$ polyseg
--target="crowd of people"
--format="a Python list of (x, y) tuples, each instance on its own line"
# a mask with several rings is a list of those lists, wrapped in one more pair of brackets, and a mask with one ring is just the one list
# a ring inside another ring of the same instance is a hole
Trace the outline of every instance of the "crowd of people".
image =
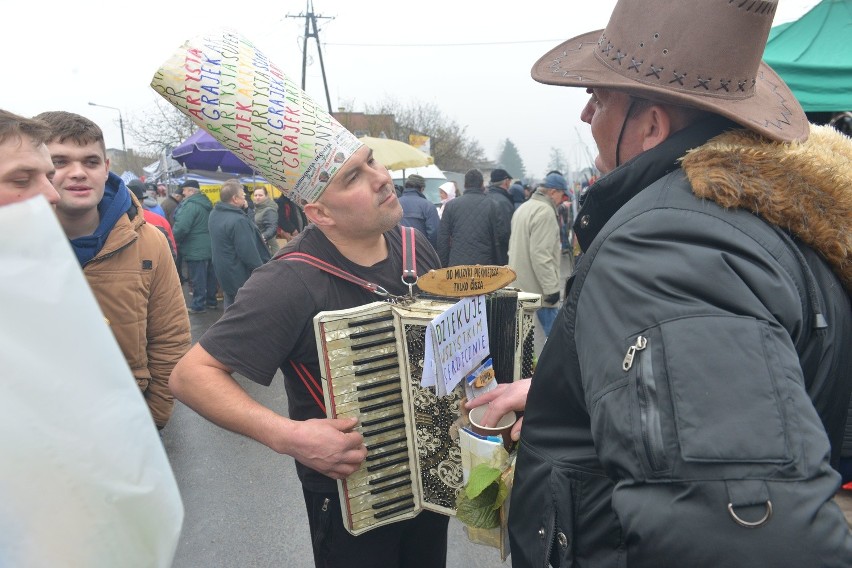
[[(582, 196), (579, 212), (563, 210), (572, 189), (559, 171), (527, 189), (503, 169), (466, 171), (462, 191), (445, 183), (438, 208), (424, 197), (424, 178), (411, 174), (398, 198), (387, 169), (342, 126), (320, 154), (337, 164), (311, 187), (296, 184), (275, 200), (261, 187), (251, 193), (236, 179), (222, 183), (215, 206), (196, 181), (186, 180), (173, 192), (124, 182), (109, 170), (101, 129), (83, 116), (56, 110), (28, 119), (0, 110), (0, 206), (42, 195), (49, 201), (159, 429), (167, 424), (176, 398), (210, 421), (296, 459), (316, 567), (446, 567), (448, 517), (430, 511), (353, 536), (343, 526), (337, 483), (358, 469), (369, 454), (357, 418), (328, 418), (320, 385), (321, 367), (312, 321), (317, 312), (355, 307), (409, 291), (403, 276), (456, 265), (508, 265), (516, 271), (518, 288), (542, 295), (537, 321), (548, 337), (533, 377), (503, 385), (467, 403), (468, 409), (487, 404), (483, 426), (493, 425), (510, 410), (524, 413), (511, 432), (519, 440), (508, 527), (513, 566), (852, 566), (852, 534), (834, 498), (851, 455), (842, 449), (852, 393), (852, 262), (851, 179), (852, 140), (830, 128), (810, 125), (789, 89), (761, 59), (775, 4), (618, 0), (607, 28), (568, 40), (536, 61), (531, 76), (540, 83), (586, 89), (590, 99), (580, 113), (599, 147), (595, 165), (602, 175)], [(286, 416), (255, 401), (232, 376), (236, 373), (267, 386), (282, 372), (290, 408)], [(560, 214), (581, 252), (562, 290)], [(189, 316), (217, 308), (220, 288), (226, 310), (191, 347)], [(184, 266), (192, 300), (186, 307), (181, 283)]]

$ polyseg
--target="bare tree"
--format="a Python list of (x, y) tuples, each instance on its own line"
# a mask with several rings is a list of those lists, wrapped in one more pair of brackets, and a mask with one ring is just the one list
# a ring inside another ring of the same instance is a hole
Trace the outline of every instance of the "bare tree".
[(130, 117), (128, 121), (128, 131), (138, 143), (139, 149), (156, 156), (165, 150), (173, 148), (192, 134), (197, 128), (190, 118), (181, 112), (174, 106), (163, 100), (155, 100), (154, 105), (150, 110)]
[(389, 127), (387, 137), (408, 142), (410, 134), (418, 134), (430, 137), (431, 152), (437, 166), (443, 170), (462, 172), (477, 166), (481, 162), (485, 160), (484, 152), (478, 141), (471, 138), (466, 134), (466, 128), (444, 115), (435, 104), (429, 103), (414, 102), (404, 105), (392, 99), (374, 105), (365, 105), (365, 113), (371, 115), (392, 115), (396, 118)]
[(155, 153), (140, 151), (129, 150), (125, 153), (118, 151), (110, 157), (110, 170), (119, 175), (126, 171), (131, 171), (139, 177), (145, 175), (144, 167), (156, 160), (158, 156)]

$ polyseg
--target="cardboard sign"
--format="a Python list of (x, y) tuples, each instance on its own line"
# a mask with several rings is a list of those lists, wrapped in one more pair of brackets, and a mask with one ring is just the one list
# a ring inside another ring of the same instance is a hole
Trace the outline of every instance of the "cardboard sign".
[(485, 296), (478, 296), (460, 301), (432, 320), (426, 337), (423, 376), (421, 386), (435, 386), (437, 396), (443, 396), (451, 392), (464, 377), (478, 367), (489, 354), (490, 350), (485, 300)]
[(417, 285), (422, 291), (436, 295), (452, 297), (467, 297), (490, 293), (506, 286), (516, 279), (516, 274), (509, 266), (483, 265), (460, 265), (431, 271), (419, 278)]

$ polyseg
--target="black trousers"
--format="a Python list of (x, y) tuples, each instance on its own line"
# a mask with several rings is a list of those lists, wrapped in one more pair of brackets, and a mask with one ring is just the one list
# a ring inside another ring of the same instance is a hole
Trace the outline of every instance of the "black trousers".
[(421, 511), (415, 518), (386, 525), (355, 536), (347, 532), (343, 525), (338, 493), (317, 493), (303, 489), (307, 509), (315, 563), (316, 568), (446, 568), (448, 517), (427, 511)]

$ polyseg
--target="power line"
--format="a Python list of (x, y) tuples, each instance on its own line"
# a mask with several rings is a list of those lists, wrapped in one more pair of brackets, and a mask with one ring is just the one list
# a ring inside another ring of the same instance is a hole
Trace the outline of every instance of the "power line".
[(508, 45), (542, 43), (552, 43), (564, 41), (564, 37), (560, 39), (550, 39), (517, 41), (487, 42), (457, 43), (452, 43), (410, 44), (378, 44), (348, 43), (322, 42), (326, 45), (333, 46), (362, 47), (455, 47), (478, 46)]
[(287, 18), (305, 18), (305, 31), (303, 39), (302, 81), (301, 86), (303, 91), (306, 89), (307, 44), (310, 37), (314, 38), (316, 42), (322, 74), (328, 108), (328, 112), (331, 114), (332, 110), (322, 54), (317, 19), (334, 19), (314, 13), (312, 0), (307, 0), (306, 13), (297, 15), (286, 15)]

